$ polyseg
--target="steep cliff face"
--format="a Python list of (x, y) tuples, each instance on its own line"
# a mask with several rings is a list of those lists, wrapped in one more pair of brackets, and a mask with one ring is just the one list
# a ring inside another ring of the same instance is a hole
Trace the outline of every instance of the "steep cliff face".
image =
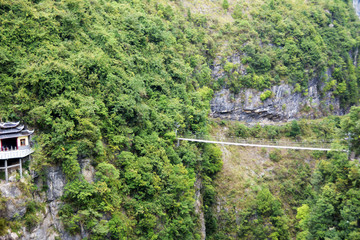
[(244, 121), (258, 121), (262, 120), (281, 121), (285, 121), (302, 117), (316, 118), (332, 114), (341, 115), (346, 112), (340, 108), (340, 102), (338, 98), (333, 98), (330, 92), (325, 95), (325, 97), (321, 98), (316, 81), (311, 81), (309, 88), (309, 92), (306, 97), (302, 93), (294, 92), (294, 87), (286, 84), (271, 87), (272, 96), (264, 101), (263, 102), (260, 98), (262, 92), (252, 89), (243, 89), (240, 93), (236, 94), (231, 93), (229, 89), (223, 89), (215, 94), (215, 96), (211, 102), (211, 116), (226, 119)]
[(360, 17), (360, 0), (353, 0), (353, 5), (357, 15)]
[[(238, 5), (238, 12), (234, 11), (233, 17), (237, 20), (226, 31), (236, 30), (238, 35), (232, 39), (230, 33), (225, 45), (229, 46), (226, 51), (220, 51), (219, 55), (230, 56), (225, 58), (217, 57), (212, 65), (212, 74), (216, 87), (226, 86), (216, 93), (211, 103), (211, 116), (228, 119), (250, 121), (269, 120), (276, 121), (300, 118), (317, 118), (330, 114), (341, 115), (347, 112), (348, 106), (357, 104), (359, 97), (357, 71), (359, 50), (357, 44), (347, 44), (341, 29), (355, 29), (349, 32), (356, 33), (358, 20), (354, 12), (360, 17), (360, 0), (353, 0), (353, 10), (348, 3), (333, 4), (328, 3), (324, 5), (317, 3), (307, 6), (306, 1), (297, 2), (298, 6), (289, 7), (290, 3), (274, 19), (273, 10), (277, 11), (281, 9), (279, 5), (271, 6), (264, 5), (258, 10), (261, 14), (253, 14), (256, 5), (249, 7), (250, 11), (246, 13), (243, 6)], [(248, 88), (261, 89), (273, 93), (269, 96), (260, 98), (262, 92)], [(357, 33), (352, 36), (356, 43)], [(269, 6), (269, 12), (265, 13), (265, 8)], [(341, 20), (346, 11), (347, 17)], [(237, 93), (232, 95), (229, 89)], [(315, 18), (314, 11), (319, 14)], [(291, 24), (292, 19), (298, 19)]]
[(63, 239), (70, 239), (58, 217), (58, 212), (61, 206), (60, 198), (62, 195), (66, 181), (64, 175), (59, 167), (49, 167), (46, 173), (46, 179), (39, 178), (35, 176), (35, 186), (39, 189), (44, 189), (44, 186), (47, 186), (47, 192), (40, 191), (30, 195), (25, 186), (31, 186), (28, 184), (32, 177), (25, 173), (25, 177), (19, 182), (14, 180), (13, 182), (6, 183), (3, 181), (0, 185), (1, 196), (5, 199), (5, 205), (3, 211), (1, 211), (0, 216), (8, 220), (11, 220), (23, 218), (29, 211), (29, 203), (34, 202), (41, 206), (41, 210), (36, 212), (34, 216), (33, 226), (29, 228), (24, 225), (15, 233), (9, 229), (8, 234), (0, 238), (5, 240), (9, 239), (54, 239), (59, 236)]
[[(66, 240), (75, 239), (81, 239), (89, 235), (85, 232), (74, 236), (65, 231), (63, 224), (59, 218), (58, 213), (63, 204), (61, 200), (66, 182), (65, 176), (59, 166), (52, 166), (47, 169), (44, 178), (40, 177), (35, 174), (31, 176), (25, 170), (24, 178), (19, 181), (16, 180), (15, 175), (11, 176), (9, 184), (4, 181), (0, 181), (0, 196), (5, 204), (0, 210), (0, 217), (8, 220), (23, 219), (29, 211), (29, 203), (35, 202), (39, 205), (41, 209), (35, 213), (35, 220), (30, 228), (25, 225), (15, 233), (8, 229), (8, 233), (0, 238), (0, 240), (31, 239), (46, 239), (53, 240), (59, 238)], [(81, 171), (87, 181), (93, 181), (94, 174), (94, 170), (88, 159), (80, 160), (82, 169)], [(30, 181), (34, 181), (34, 185), (38, 190), (30, 194), (26, 186), (30, 186)]]
[[(240, 93), (234, 94), (229, 89), (224, 88), (215, 93), (214, 97), (211, 102), (211, 117), (243, 121), (285, 121), (302, 117), (309, 118), (317, 118), (331, 114), (340, 115), (346, 114), (346, 109), (340, 109), (340, 99), (333, 94), (333, 90), (325, 91), (327, 78), (325, 81), (320, 80), (320, 76), (309, 80), (307, 93), (297, 91), (293, 85), (285, 84), (275, 85), (264, 91), (260, 91), (253, 89), (241, 89)], [(227, 73), (223, 70), (223, 66), (219, 62), (222, 60), (219, 58), (215, 60), (213, 67), (212, 76), (215, 80), (224, 77)], [(240, 67), (235, 71), (243, 75), (247, 74), (245, 68), (241, 63), (240, 54), (234, 54), (226, 60)], [(261, 100), (261, 94), (266, 91), (271, 91), (271, 95), (268, 98)], [(331, 78), (331, 69), (327, 69), (326, 75)]]

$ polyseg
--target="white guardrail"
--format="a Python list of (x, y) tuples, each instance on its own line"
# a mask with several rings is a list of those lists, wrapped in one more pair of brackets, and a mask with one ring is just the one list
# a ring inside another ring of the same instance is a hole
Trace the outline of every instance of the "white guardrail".
[(35, 151), (30, 148), (28, 149), (19, 150), (5, 151), (1, 151), (0, 154), (0, 160), (10, 159), (19, 158), (23, 158), (29, 155)]
[(247, 142), (233, 142), (217, 141), (200, 139), (188, 138), (180, 138), (179, 136), (178, 140), (185, 141), (196, 142), (211, 143), (215, 144), (234, 145), (238, 146), (257, 147), (269, 148), (288, 149), (302, 150), (323, 151), (328, 151), (333, 150), (329, 147), (319, 147), (299, 146), (284, 145), (274, 144), (269, 144), (264, 142), (252, 143), (250, 140), (247, 144)]

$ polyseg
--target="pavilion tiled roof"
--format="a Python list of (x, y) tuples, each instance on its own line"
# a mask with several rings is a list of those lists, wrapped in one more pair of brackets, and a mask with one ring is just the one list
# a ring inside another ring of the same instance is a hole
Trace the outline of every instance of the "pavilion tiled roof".
[(4, 129), (15, 128), (21, 123), (19, 122), (6, 122), (4, 123), (0, 123), (0, 129)]
[(26, 130), (24, 129), (24, 125), (19, 125), (19, 122), (8, 122), (6, 123), (0, 123), (0, 139), (14, 138), (22, 136), (27, 136), (31, 135), (34, 131)]
[(0, 135), (6, 134), (15, 133), (21, 132), (24, 128), (24, 125), (20, 125), (20, 126), (13, 128), (0, 128)]

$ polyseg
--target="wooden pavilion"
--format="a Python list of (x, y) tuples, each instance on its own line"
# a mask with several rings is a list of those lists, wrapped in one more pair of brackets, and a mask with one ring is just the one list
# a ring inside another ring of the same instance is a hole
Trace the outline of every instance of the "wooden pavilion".
[(0, 123), (0, 170), (5, 170), (5, 179), (7, 183), (9, 179), (8, 174), (9, 169), (14, 169), (19, 168), (20, 172), (20, 177), (22, 177), (22, 166), (24, 159), (28, 158), (33, 151), (30, 144), (31, 142), (31, 135), (35, 132), (25, 129), (24, 125), (21, 125), (20, 122), (7, 122), (5, 123)]

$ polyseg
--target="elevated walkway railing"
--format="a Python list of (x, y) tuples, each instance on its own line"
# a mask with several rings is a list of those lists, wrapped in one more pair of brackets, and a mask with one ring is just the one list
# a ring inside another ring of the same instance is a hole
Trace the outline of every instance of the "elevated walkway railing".
[(23, 158), (29, 155), (34, 152), (31, 148), (27, 148), (27, 149), (18, 150), (4, 151), (0, 151), (0, 160), (10, 159), (19, 158)]
[(272, 148), (287, 149), (312, 150), (327, 151), (331, 150), (331, 141), (297, 141), (281, 140), (259, 139), (246, 139), (230, 137), (222, 138), (216, 137), (189, 135), (178, 137), (178, 140), (186, 141), (199, 142), (220, 144), (241, 146), (258, 147)]

